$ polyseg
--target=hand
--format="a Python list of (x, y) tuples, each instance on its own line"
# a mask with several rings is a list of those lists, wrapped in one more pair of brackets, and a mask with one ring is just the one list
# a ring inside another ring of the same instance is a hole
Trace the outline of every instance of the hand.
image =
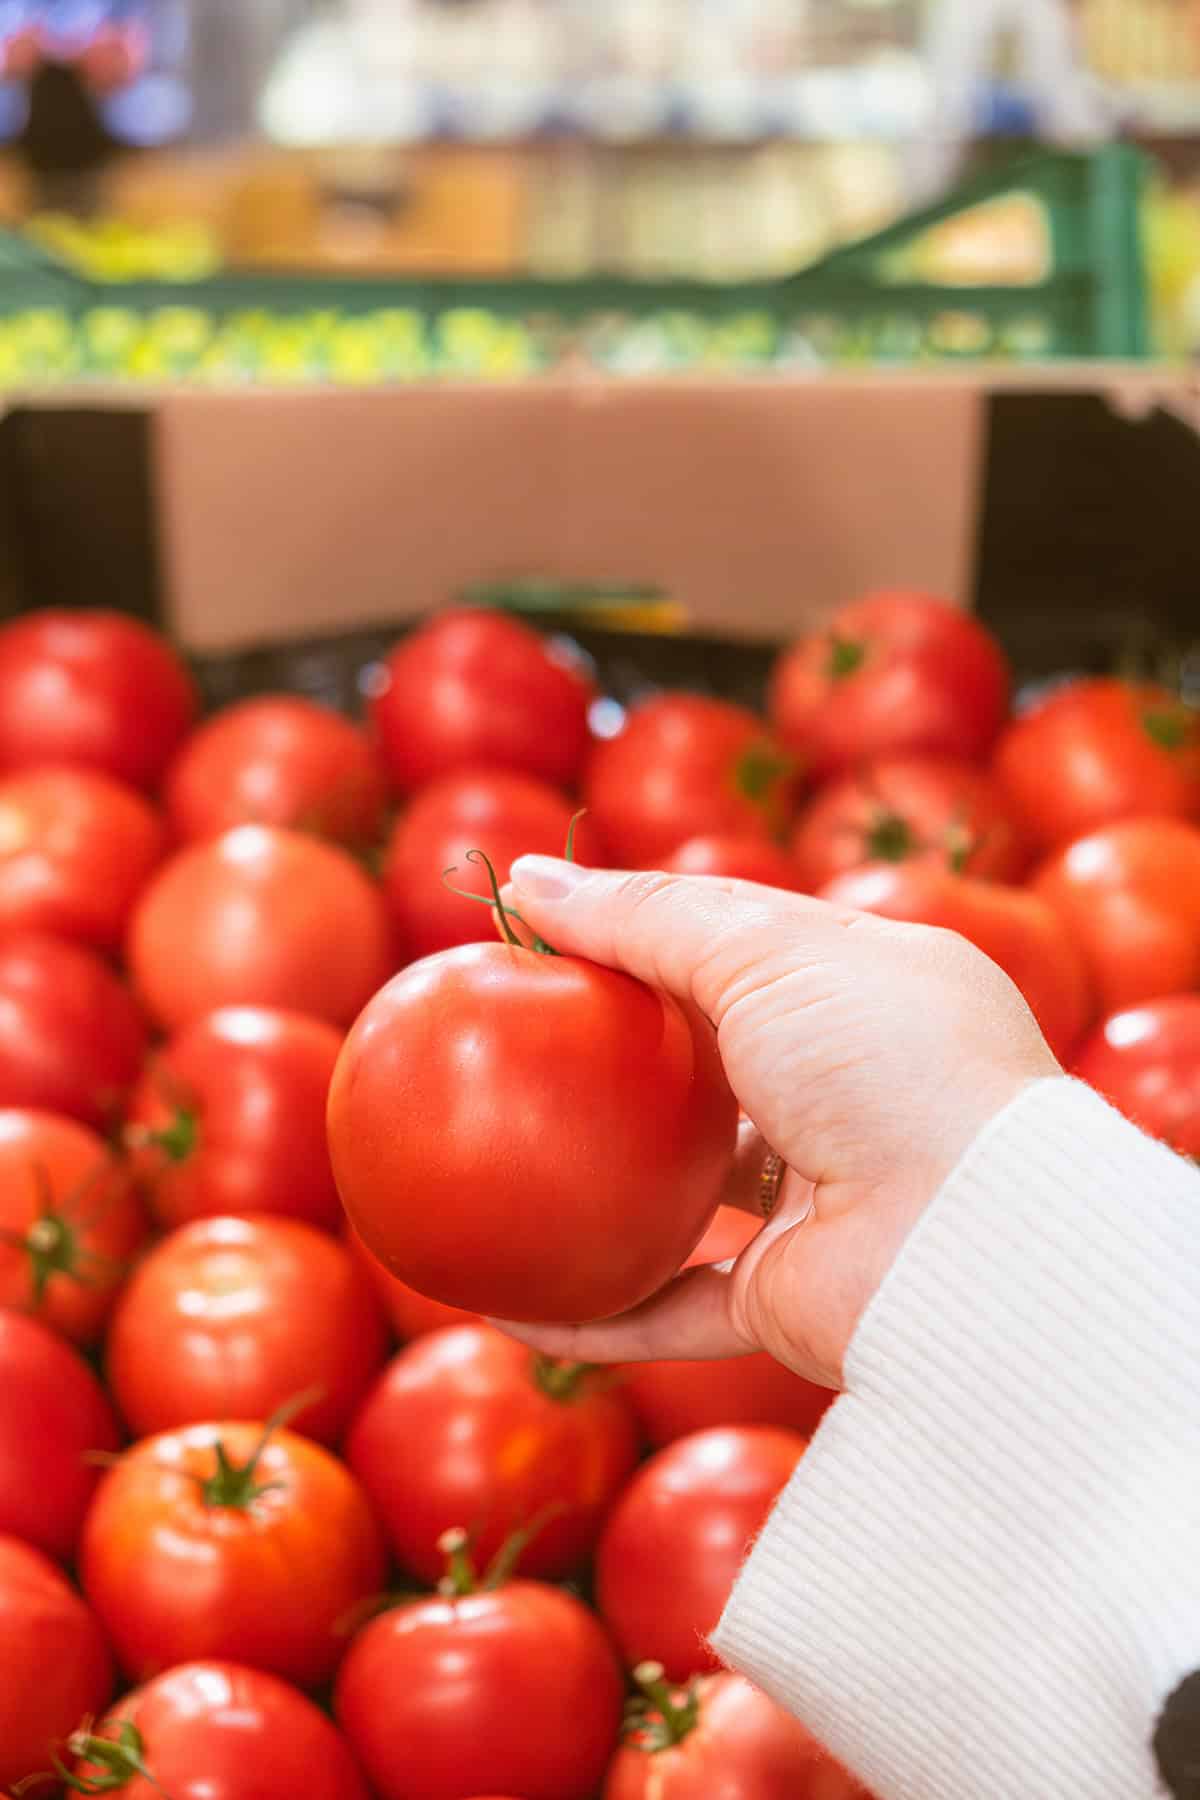
[(887, 921), (744, 882), (646, 873), (593, 873), (554, 859), (530, 856), (513, 865), (512, 901), (529, 925), (558, 950), (619, 968), (700, 1008), (714, 1026), (728, 1078), (747, 1117), (726, 1199), (756, 1212), (768, 1145), (784, 1157), (786, 1168), (773, 1216), (734, 1264), (687, 1270), (643, 1306), (617, 1320), (575, 1328), (504, 1327), (551, 1354), (598, 1362), (712, 1358), (765, 1350), (808, 1379), (838, 1388), (852, 1333), (915, 1223), (981, 1129), (1029, 1083), (1060, 1072), (1019, 992), (995, 965), (954, 933)]

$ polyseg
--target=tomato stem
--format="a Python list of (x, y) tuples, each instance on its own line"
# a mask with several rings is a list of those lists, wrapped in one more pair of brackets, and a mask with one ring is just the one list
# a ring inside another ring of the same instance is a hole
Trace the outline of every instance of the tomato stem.
[[(486, 906), (498, 916), (506, 942), (514, 948), (530, 948), (538, 954), (557, 956), (558, 952), (535, 933), (521, 914), (503, 901), (499, 884), (493, 864), (484, 851), (475, 849), (467, 853), (466, 861), (484, 868), (491, 891), (490, 897), (471, 892), (455, 885), (447, 878), (457, 872), (456, 866), (443, 871), (442, 880), (450, 892), (460, 897)], [(530, 933), (533, 942), (527, 947), (511, 928), (514, 921)]]
[(899, 863), (911, 856), (917, 847), (913, 832), (902, 815), (885, 811), (876, 817), (868, 833), (867, 844), (870, 860)]
[(857, 672), (864, 662), (866, 655), (866, 645), (859, 641), (843, 638), (831, 633), (828, 673), (832, 680), (839, 681)]
[(587, 808), (582, 808), (574, 814), (569, 823), (564, 853), (564, 859), (569, 863), (576, 863), (576, 837), (578, 826), (587, 813)]
[(1169, 752), (1178, 751), (1186, 745), (1193, 732), (1195, 718), (1181, 705), (1173, 708), (1144, 712), (1142, 716), (1143, 729), (1157, 746)]
[(531, 1359), (531, 1374), (535, 1384), (546, 1397), (556, 1402), (567, 1403), (579, 1397), (581, 1386), (585, 1378), (595, 1370), (596, 1365), (559, 1359), (534, 1352)]
[(630, 1702), (626, 1712), (625, 1735), (647, 1753), (655, 1754), (678, 1745), (695, 1729), (699, 1721), (699, 1694), (695, 1683), (681, 1689), (672, 1688), (666, 1681), (662, 1663), (644, 1662), (633, 1670), (634, 1679), (642, 1692)]
[(191, 1156), (198, 1146), (200, 1135), (199, 1119), (195, 1112), (185, 1107), (178, 1107), (168, 1125), (154, 1131), (143, 1126), (129, 1125), (122, 1136), (125, 1147), (131, 1150), (159, 1150), (172, 1164), (181, 1164)]
[(459, 1597), (471, 1595), (477, 1591), (477, 1577), (471, 1554), (471, 1537), (464, 1528), (456, 1527), (447, 1531), (438, 1539), (437, 1548), (446, 1560), (445, 1572), (438, 1584), (438, 1592), (446, 1597)]
[(280, 1488), (280, 1482), (259, 1483), (256, 1478), (258, 1467), (272, 1437), (319, 1397), (320, 1390), (310, 1389), (294, 1397), (277, 1409), (264, 1426), (260, 1437), (246, 1464), (236, 1464), (230, 1458), (223, 1441), (218, 1439), (213, 1447), (217, 1467), (210, 1477), (197, 1477), (204, 1505), (212, 1509), (248, 1510), (262, 1494)]
[[(89, 1721), (67, 1740), (67, 1749), (74, 1758), (85, 1760), (98, 1767), (99, 1773), (80, 1776), (69, 1771), (58, 1757), (54, 1758), (54, 1777), (71, 1791), (86, 1795), (101, 1795), (118, 1791), (136, 1777), (165, 1797), (167, 1792), (146, 1765), (144, 1740), (136, 1727), (130, 1721), (122, 1721), (116, 1740), (93, 1735)], [(26, 1786), (52, 1777), (36, 1777), (16, 1790), (19, 1794)]]

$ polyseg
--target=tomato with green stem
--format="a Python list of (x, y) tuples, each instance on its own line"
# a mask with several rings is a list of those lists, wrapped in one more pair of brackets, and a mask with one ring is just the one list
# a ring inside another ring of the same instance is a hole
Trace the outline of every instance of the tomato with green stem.
[(104, 1624), (122, 1667), (134, 1680), (144, 1680), (181, 1661), (213, 1657), (246, 1663), (310, 1688), (330, 1679), (344, 1651), (346, 1620), (383, 1586), (385, 1559), (379, 1532), (360, 1487), (346, 1469), (319, 1445), (284, 1428), (278, 1419), (267, 1423), (199, 1424), (158, 1435), (133, 1446), (103, 1478), (85, 1522), (79, 1562), (84, 1591)]
[(89, 1346), (100, 1337), (119, 1290), (146, 1235), (146, 1219), (128, 1167), (96, 1134), (74, 1120), (26, 1109), (0, 1110), (0, 1303), (30, 1313), (77, 1343)]
[(0, 1535), (0, 1784), (13, 1785), (50, 1772), (55, 1753), (83, 1718), (95, 1715), (106, 1705), (112, 1691), (113, 1672), (110, 1654), (99, 1621), (59, 1568), (29, 1544)]
[(0, 1107), (30, 1107), (69, 1116), (100, 1130), (112, 1125), (141, 1069), (146, 1047), (146, 1025), (128, 988), (100, 955), (82, 946), (40, 931), (17, 931), (0, 939)]
[(542, 1357), (480, 1323), (427, 1335), (398, 1354), (365, 1400), (346, 1442), (346, 1459), (368, 1495), (402, 1565), (425, 1582), (435, 1582), (443, 1565), (438, 1543), (456, 1521), (467, 1521), (475, 1555), (486, 1562), (519, 1526), (545, 1514), (545, 1523), (523, 1557), (522, 1570), (530, 1576), (565, 1578), (589, 1555), (607, 1512), (637, 1463), (638, 1435), (630, 1408), (612, 1373)]
[(397, 1607), (368, 1624), (352, 1644), (339, 1672), (334, 1698), (335, 1714), (381, 1800), (460, 1800), (464, 1794), (497, 1790), (516, 1792), (530, 1800), (589, 1800), (599, 1787), (617, 1740), (623, 1695), (621, 1672), (603, 1627), (581, 1602), (565, 1591), (511, 1575), (520, 1541), (480, 1581), (467, 1553), (467, 1534), (458, 1530), (442, 1540), (450, 1568), (437, 1596)]

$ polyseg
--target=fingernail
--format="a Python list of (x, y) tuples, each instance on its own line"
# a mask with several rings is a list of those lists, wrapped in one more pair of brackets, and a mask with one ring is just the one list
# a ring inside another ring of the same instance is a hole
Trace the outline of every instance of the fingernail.
[(511, 866), (511, 878), (518, 894), (541, 901), (560, 901), (566, 899), (587, 877), (588, 871), (564, 860), (542, 855), (524, 855)]

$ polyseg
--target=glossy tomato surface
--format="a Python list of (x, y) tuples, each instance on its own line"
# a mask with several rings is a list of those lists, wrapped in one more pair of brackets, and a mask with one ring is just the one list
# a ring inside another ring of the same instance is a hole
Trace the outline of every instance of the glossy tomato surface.
[[(116, 1743), (123, 1727), (134, 1727), (143, 1773), (132, 1772), (116, 1791), (129, 1800), (233, 1800), (366, 1800), (366, 1787), (345, 1739), (315, 1704), (293, 1687), (267, 1673), (225, 1661), (192, 1662), (171, 1669), (125, 1697), (94, 1727), (95, 1738)], [(77, 1780), (103, 1779), (106, 1766), (80, 1755), (71, 1768)]]
[(386, 783), (381, 766), (365, 734), (344, 717), (305, 698), (288, 695), (268, 695), (231, 706), (212, 717), (193, 734), (169, 772), (164, 795), (169, 822), (179, 841), (211, 839), (243, 824), (273, 825), (310, 833), (356, 849), (368, 847), (380, 837), (386, 807)]
[(787, 852), (769, 841), (749, 836), (697, 836), (682, 844), (661, 862), (665, 872), (701, 876), (713, 876), (746, 881), (786, 891), (804, 891), (804, 882), (795, 862)]
[(73, 1119), (31, 1110), (0, 1110), (0, 1304), (28, 1312), (77, 1343), (89, 1345), (98, 1339), (147, 1229), (144, 1211), (128, 1170), (98, 1135)]
[(996, 749), (995, 770), (1011, 808), (1039, 846), (1052, 847), (1124, 818), (1153, 815), (1193, 818), (1200, 814), (1200, 715), (1163, 687), (1106, 679), (1069, 682), (1007, 728)]
[(444, 614), (399, 644), (378, 669), (370, 719), (382, 758), (396, 790), (409, 793), (448, 773), (471, 766), (518, 770), (559, 786), (574, 785), (589, 742), (588, 715), (595, 692), (575, 653), (505, 614), (463, 608)]
[(382, 1800), (460, 1800), (464, 1794), (506, 1789), (529, 1800), (592, 1800), (616, 1745), (624, 1687), (611, 1645), (598, 1621), (572, 1595), (537, 1583), (514, 1580), (496, 1591), (421, 1601), (390, 1611), (367, 1626), (353, 1643), (338, 1675), (334, 1712)]
[(596, 1565), (596, 1602), (626, 1664), (661, 1663), (669, 1680), (677, 1682), (719, 1665), (706, 1640), (718, 1622), (744, 1558), (808, 1444), (800, 1433), (768, 1427), (727, 1427), (691, 1435), (658, 1452), (635, 1474), (610, 1517), (599, 1544)]
[(834, 880), (821, 896), (840, 905), (898, 920), (930, 925), (958, 932), (999, 965), (1022, 992), (1056, 1056), (1068, 1059), (1094, 1017), (1095, 1005), (1085, 960), (1072, 934), (1053, 907), (1035, 893), (959, 877), (935, 865), (919, 862), (896, 865), (872, 865)]
[(206, 1219), (184, 1226), (160, 1242), (139, 1265), (120, 1299), (107, 1336), (106, 1367), (113, 1394), (130, 1429), (137, 1437), (217, 1418), (267, 1418), (308, 1389), (316, 1398), (290, 1421), (293, 1429), (327, 1443), (337, 1443), (384, 1360), (386, 1340), (384, 1322), (361, 1272), (347, 1249), (328, 1235), (291, 1219)]
[(653, 867), (697, 836), (747, 837), (768, 842), (781, 836), (790, 818), (794, 796), (794, 768), (762, 720), (749, 710), (700, 695), (676, 693), (659, 695), (631, 709), (619, 734), (596, 745), (587, 769), (584, 792), (590, 816), (618, 866)]
[(146, 1025), (128, 988), (98, 954), (42, 931), (15, 931), (0, 937), (0, 1107), (33, 1107), (73, 1117), (98, 1129), (111, 1124), (141, 1069), (146, 1045)]
[(131, 1099), (125, 1142), (136, 1151), (137, 1168), (158, 1221), (170, 1226), (205, 1217), (281, 1214), (329, 1229), (339, 1224), (340, 1210), (325, 1137), (325, 1106), (342, 1039), (338, 1030), (321, 1020), (268, 1007), (226, 1007), (196, 1019), (171, 1038), (156, 1055)]
[[(467, 770), (445, 777), (420, 793), (397, 821), (388, 846), (382, 882), (404, 960), (412, 960), (465, 943), (495, 940), (490, 907), (479, 902), (492, 895), (485, 867), (469, 856), (480, 851), (490, 860), (500, 882), (507, 881), (512, 862), (525, 852), (562, 856), (577, 808), (554, 788), (531, 777), (507, 771)], [(597, 832), (586, 817), (577, 824), (576, 844), (579, 860), (587, 866), (602, 866), (605, 857)]]
[(376, 886), (346, 852), (298, 833), (248, 824), (210, 842), (188, 847), (169, 860), (145, 893), (132, 922), (127, 953), (135, 985), (153, 1018), (172, 1031), (222, 1006), (269, 1006), (306, 1013), (337, 1025), (347, 1025), (395, 966), (384, 902)]
[[(791, 1428), (809, 1437), (836, 1397), (833, 1393), (801, 1378), (765, 1353), (736, 1358), (688, 1362), (653, 1362), (627, 1365), (622, 1374), (623, 1384), (645, 1438), (657, 1449), (694, 1432), (727, 1425), (767, 1425)], [(744, 1212), (722, 1206), (690, 1260), (691, 1265), (723, 1262), (739, 1255), (762, 1228), (760, 1222)]]
[(13, 1538), (0, 1537), (0, 1782), (10, 1785), (49, 1771), (69, 1732), (106, 1705), (112, 1690), (112, 1663), (98, 1620), (58, 1568), (34, 1548)]
[(362, 1241), (394, 1275), (435, 1299), (493, 1317), (541, 1321), (598, 1319), (625, 1310), (658, 1289), (686, 1260), (711, 1218), (732, 1153), (738, 1116), (708, 1024), (631, 978), (581, 961), (495, 943), (467, 946), (412, 966), (375, 998), (347, 1038), (329, 1095), (330, 1148), (342, 1200)]
[(478, 1322), (479, 1315), (429, 1299), (390, 1274), (366, 1247), (347, 1221), (345, 1232), (345, 1241), (367, 1277), (397, 1337), (406, 1342), (447, 1327)]
[[(266, 1669), (307, 1688), (329, 1679), (345, 1649), (344, 1623), (366, 1600), (380, 1593), (386, 1565), (379, 1533), (359, 1486), (326, 1449), (284, 1429), (274, 1431), (264, 1446), (261, 1424), (195, 1425), (147, 1439), (132, 1448), (105, 1474), (85, 1522), (79, 1566), (85, 1592), (103, 1623), (125, 1673), (142, 1681), (181, 1661), (215, 1657)], [(236, 1470), (253, 1469), (248, 1486), (233, 1504), (211, 1485), (223, 1479), (216, 1446)]]
[(161, 858), (166, 838), (160, 820), (140, 794), (105, 775), (85, 770), (39, 768), (0, 779), (0, 931), (27, 929), (53, 933), (111, 954), (120, 947), (130, 914)]
[(1076, 1057), (1073, 1072), (1096, 1089), (1143, 1129), (1186, 1156), (1200, 1157), (1200, 994), (1184, 994), (1142, 1004), (1110, 1015), (1085, 1042)]
[(1084, 957), (1102, 1012), (1114, 1011), (1200, 986), (1200, 828), (1178, 820), (1132, 820), (1106, 827), (1074, 842), (1043, 865), (1032, 882), (1035, 892), (1052, 906)]
[(519, 1560), (522, 1575), (556, 1578), (572, 1574), (590, 1553), (605, 1517), (637, 1462), (638, 1434), (629, 1405), (608, 1371), (589, 1371), (544, 1359), (482, 1323), (427, 1335), (398, 1354), (368, 1397), (347, 1440), (346, 1455), (404, 1567), (432, 1586), (445, 1566), (439, 1542), (447, 1531), (464, 1524), (471, 1534), (473, 1559), (487, 1565), (517, 1529), (540, 1527)]
[(945, 600), (912, 589), (873, 593), (841, 609), (825, 629), (800, 641), (780, 658), (772, 678), (768, 711), (778, 733), (820, 779), (882, 756), (914, 752), (934, 752), (977, 761), (988, 754), (1007, 713), (1010, 687), (1009, 670), (999, 645), (977, 621)]
[(973, 878), (1009, 882), (1020, 879), (1031, 861), (1031, 848), (1003, 801), (990, 773), (960, 759), (934, 755), (885, 757), (828, 783), (801, 814), (789, 847), (807, 891), (816, 892), (839, 875), (870, 863), (926, 858)]
[(43, 1325), (9, 1310), (0, 1308), (0, 1533), (20, 1538), (64, 1562), (72, 1558), (86, 1509), (100, 1479), (99, 1455), (115, 1452), (120, 1440), (116, 1416), (96, 1377), (76, 1352)]
[(114, 612), (63, 608), (34, 612), (0, 629), (0, 769), (11, 770), (56, 763), (95, 769), (142, 788), (154, 788), (197, 714), (198, 698), (189, 673), (167, 642), (136, 619)]

